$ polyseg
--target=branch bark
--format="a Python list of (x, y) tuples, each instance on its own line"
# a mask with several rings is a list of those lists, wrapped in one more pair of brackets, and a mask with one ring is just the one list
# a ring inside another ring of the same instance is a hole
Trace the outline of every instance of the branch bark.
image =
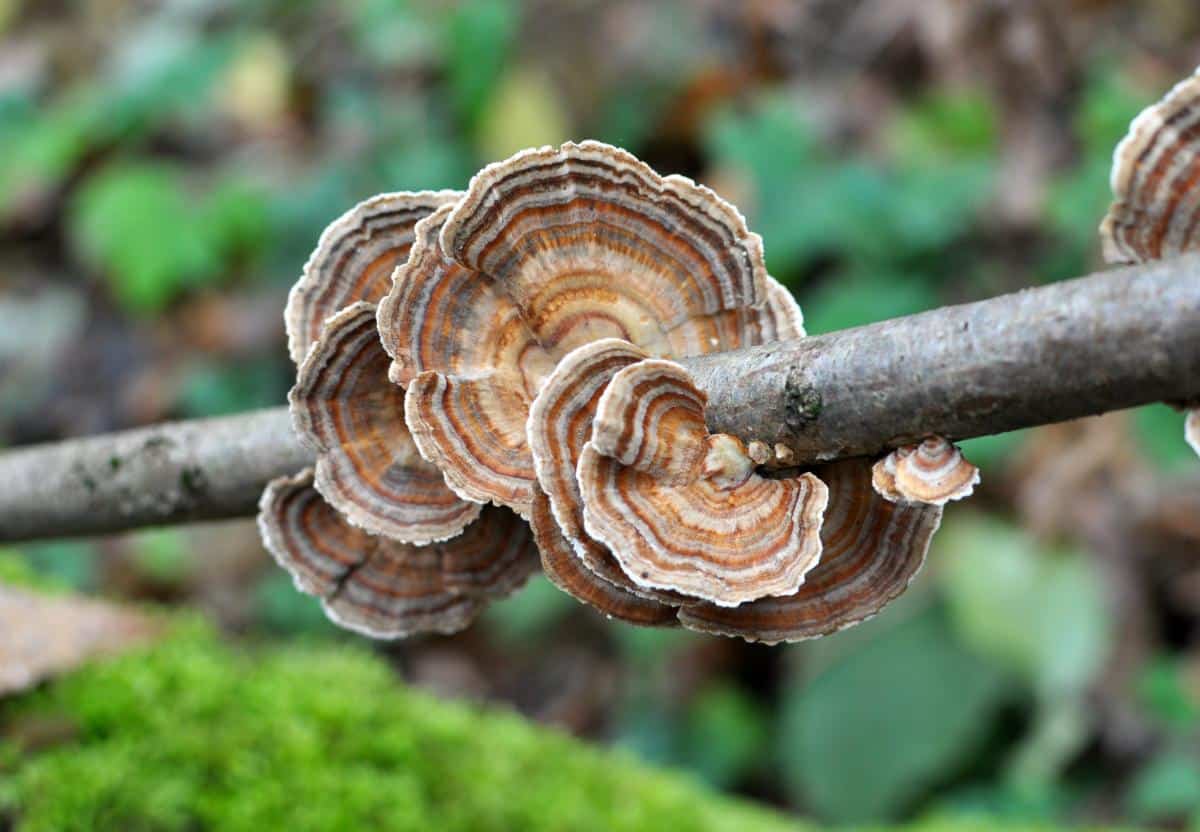
[[(871, 454), (933, 433), (961, 439), (1077, 418), (1158, 401), (1200, 401), (1200, 254), (1119, 270), (826, 335), (682, 361), (709, 395), (709, 420), (714, 430), (790, 446), (798, 463)], [(294, 436), (285, 408), (223, 418), (179, 423), (22, 449), (0, 455), (0, 541), (96, 534), (145, 526), (250, 515), (266, 481), (309, 465), (313, 456)]]

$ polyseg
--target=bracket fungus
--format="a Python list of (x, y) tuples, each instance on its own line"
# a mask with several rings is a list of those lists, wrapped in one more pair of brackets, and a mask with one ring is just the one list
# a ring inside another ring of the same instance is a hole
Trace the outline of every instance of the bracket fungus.
[(312, 471), (307, 469), (294, 477), (276, 479), (266, 488), (260, 504), (259, 527), (267, 547), (279, 564), (291, 574), (298, 590), (319, 597), (328, 616), (342, 626), (378, 638), (396, 638), (422, 632), (452, 633), (464, 628), (476, 617), (490, 598), (503, 597), (521, 585), (528, 576), (531, 551), (529, 527), (511, 512), (490, 507), (465, 533), (445, 544), (416, 546), (374, 536), (347, 524), (312, 486)]
[(828, 503), (820, 530), (822, 549), (820, 561), (805, 577), (804, 584), (793, 595), (766, 597), (733, 608), (709, 603), (680, 607), (678, 618), (687, 629), (767, 643), (802, 640), (827, 635), (872, 617), (903, 592), (922, 567), (932, 536), (939, 526), (943, 509), (937, 506), (888, 502), (875, 492), (870, 483), (870, 463), (859, 458), (818, 466), (813, 473), (828, 487)]
[(599, 399), (590, 442), (584, 446), (576, 469), (587, 534), (608, 546), (626, 574), (638, 585), (670, 590), (725, 606), (734, 606), (766, 596), (794, 594), (821, 554), (819, 531), (828, 496), (826, 486), (811, 473), (779, 480), (761, 478), (742, 441), (726, 434), (709, 435), (705, 422), (706, 398), (682, 367), (670, 361), (646, 360), (617, 371)]
[(501, 503), (529, 517), (537, 484), (525, 430), (525, 418), (544, 379), (571, 349), (609, 336), (625, 340), (653, 356), (676, 357), (757, 344), (802, 331), (799, 310), (789, 294), (766, 275), (760, 238), (749, 231), (737, 210), (709, 190), (679, 176), (662, 177), (623, 150), (591, 141), (525, 151), (485, 168), (473, 178), (461, 200), (421, 223), (408, 263), (397, 270), (391, 292), (381, 304), (378, 323), (382, 341), (393, 360), (391, 379), (407, 386), (406, 416), (421, 454), (441, 468), (450, 487), (468, 500)]
[(757, 438), (708, 433), (705, 395), (675, 359), (804, 336), (803, 317), (789, 292), (766, 274), (761, 241), (734, 207), (684, 177), (659, 175), (627, 152), (593, 141), (529, 150), (483, 169), (462, 193), (384, 194), (354, 208), (327, 229), (291, 295), (285, 319), (299, 379), (290, 396), (295, 428), (318, 455), (316, 467), (270, 483), (258, 519), (266, 544), (302, 590), (320, 596), (331, 618), (378, 637), (462, 629), (490, 599), (513, 591), (539, 563), (553, 583), (605, 615), (641, 625), (680, 626), (767, 642), (822, 635), (868, 617), (901, 592), (919, 568), (941, 515), (941, 506), (883, 500), (871, 487), (871, 469), (861, 460), (833, 464), (786, 478), (766, 478), (757, 467), (792, 463), (792, 449)]
[(872, 470), (872, 484), (877, 493), (892, 502), (909, 501), (941, 506), (950, 501), (963, 499), (971, 495), (980, 480), (979, 469), (967, 461), (958, 447), (944, 437), (927, 437), (920, 443), (897, 448), (875, 464)]
[(440, 471), (419, 456), (403, 417), (403, 390), (388, 380), (389, 359), (378, 338), (374, 303), (390, 286), (392, 268), (407, 258), (417, 222), (458, 195), (452, 192), (423, 192), (414, 194), (386, 194), (364, 202), (333, 222), (323, 235), (290, 297), (285, 317), (291, 354), (298, 364), (298, 379), (289, 396), (296, 432), (317, 451), (317, 467), (270, 482), (260, 503), (259, 524), (266, 546), (302, 590), (321, 597), (328, 615), (340, 624), (377, 637), (398, 637), (420, 632), (452, 632), (466, 627), (488, 599), (512, 593), (537, 567), (529, 527), (505, 509), (487, 510), (459, 498), (447, 488)]
[[(1142, 111), (1132, 122), (1129, 131), (1115, 149), (1110, 181), (1114, 199), (1099, 228), (1105, 260), (1115, 264), (1135, 264), (1200, 250), (1200, 69), (1174, 86), (1163, 99)], [(1184, 437), (1199, 454), (1200, 411), (1194, 406), (1188, 413)]]
[(296, 431), (318, 452), (314, 485), (351, 523), (373, 533), (416, 544), (452, 538), (480, 515), (480, 504), (464, 501), (447, 488), (439, 469), (421, 458), (404, 422), (404, 391), (386, 378), (389, 360), (378, 341), (375, 307), (359, 301), (328, 320), (322, 339), (310, 350), (298, 373), (298, 381), (289, 395)]

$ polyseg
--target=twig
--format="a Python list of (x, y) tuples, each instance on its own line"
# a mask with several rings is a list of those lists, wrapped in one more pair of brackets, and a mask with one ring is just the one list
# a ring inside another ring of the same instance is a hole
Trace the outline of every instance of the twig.
[[(817, 337), (683, 361), (710, 396), (709, 417), (712, 429), (789, 446), (795, 463), (868, 454), (933, 433), (959, 439), (1051, 423), (1159, 401), (1200, 401), (1200, 254), (1175, 260), (1130, 268)], [(0, 456), (0, 541), (92, 534), (146, 526), (253, 514), (260, 490), (272, 477), (300, 470), (312, 457), (293, 435), (286, 410), (282, 408), (219, 419), (179, 423), (16, 450)]]

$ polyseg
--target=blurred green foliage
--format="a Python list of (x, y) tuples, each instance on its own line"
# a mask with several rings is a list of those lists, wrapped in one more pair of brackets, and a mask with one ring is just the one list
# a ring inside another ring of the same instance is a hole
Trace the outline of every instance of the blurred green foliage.
[(268, 221), (266, 200), (243, 181), (221, 182), (201, 196), (190, 192), (181, 169), (161, 164), (131, 163), (112, 165), (91, 178), (77, 194), (72, 209), (71, 230), (81, 255), (108, 276), (116, 299), (135, 313), (158, 313), (185, 289), (210, 284), (229, 272), (229, 265), (238, 257), (252, 254), (265, 240)]
[(823, 818), (841, 822), (862, 822), (896, 815), (954, 766), (960, 765), (987, 740), (988, 728), (1005, 696), (1005, 676), (959, 644), (938, 611), (929, 610), (898, 624), (836, 660), (786, 699), (779, 740), (785, 776)]

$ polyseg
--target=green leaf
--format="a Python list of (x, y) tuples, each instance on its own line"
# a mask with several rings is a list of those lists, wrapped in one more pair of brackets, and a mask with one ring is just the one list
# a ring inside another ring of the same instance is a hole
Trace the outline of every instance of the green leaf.
[(528, 644), (550, 630), (577, 607), (576, 602), (539, 574), (535, 576), (516, 595), (490, 605), (484, 614), (487, 631), (509, 645)]
[(1139, 772), (1130, 788), (1127, 799), (1128, 810), (1137, 820), (1146, 821), (1180, 818), (1194, 812), (1200, 812), (1200, 762), (1193, 753), (1180, 750), (1165, 754), (1153, 760)]
[(1178, 659), (1160, 656), (1149, 663), (1138, 680), (1137, 689), (1138, 699), (1142, 707), (1161, 723), (1176, 731), (1186, 732), (1200, 725), (1200, 688), (1190, 681), (1188, 668)]
[(142, 574), (160, 583), (172, 585), (181, 585), (193, 570), (194, 565), (184, 538), (176, 529), (163, 528), (139, 532), (133, 539), (133, 548), (134, 562)]
[(455, 109), (468, 125), (476, 124), (487, 102), (491, 97), (507, 63), (519, 25), (519, 6), (509, 0), (466, 0), (456, 7), (448, 22), (444, 35), (443, 50), (448, 60), (448, 84)]
[(487, 159), (503, 159), (524, 148), (560, 144), (570, 137), (570, 125), (565, 105), (558, 91), (546, 75), (528, 68), (521, 68), (507, 74), (492, 95), (481, 114), (477, 135), (477, 142), (481, 155)]
[(986, 95), (974, 90), (938, 90), (902, 112), (888, 130), (889, 141), (898, 159), (925, 162), (944, 162), (947, 155), (989, 157), (995, 155), (998, 142), (998, 132), (994, 107)]
[(1039, 695), (1047, 699), (1080, 694), (1100, 670), (1108, 653), (1111, 637), (1102, 581), (1092, 560), (1077, 551), (1046, 551), (1027, 534), (1001, 522), (976, 515), (957, 515), (935, 538), (932, 560), (940, 565), (940, 577), (955, 629), (972, 648), (991, 656), (1023, 675)]
[(81, 256), (106, 274), (116, 298), (129, 310), (140, 313), (156, 313), (186, 287), (211, 279), (222, 265), (201, 224), (196, 221), (195, 211), (179, 170), (164, 165), (133, 163), (112, 165), (86, 182), (72, 204), (70, 231)]
[(928, 310), (938, 305), (937, 295), (927, 283), (911, 275), (876, 272), (849, 272), (831, 278), (801, 298), (807, 332), (819, 334)]
[(856, 651), (841, 658), (785, 700), (780, 753), (787, 782), (824, 819), (844, 823), (880, 820), (898, 815), (922, 791), (970, 758), (980, 747), (1005, 696), (1006, 684), (1003, 676), (957, 643), (935, 608), (902, 623)]
[(290, 577), (277, 569), (258, 582), (253, 591), (253, 601), (256, 620), (269, 632), (281, 635), (335, 637), (343, 633), (326, 618), (318, 599), (298, 591)]
[(1155, 404), (1136, 409), (1134, 413), (1135, 436), (1139, 446), (1149, 459), (1164, 471), (1183, 470), (1196, 467), (1196, 455), (1186, 443), (1184, 437), (1185, 413), (1163, 404)]
[(688, 709), (683, 731), (684, 752), (682, 761), (688, 768), (697, 772), (708, 782), (721, 787), (729, 787), (765, 764), (763, 749), (769, 747), (770, 735), (766, 717), (762, 706), (741, 689), (728, 682), (719, 682), (708, 685), (698, 693)]

